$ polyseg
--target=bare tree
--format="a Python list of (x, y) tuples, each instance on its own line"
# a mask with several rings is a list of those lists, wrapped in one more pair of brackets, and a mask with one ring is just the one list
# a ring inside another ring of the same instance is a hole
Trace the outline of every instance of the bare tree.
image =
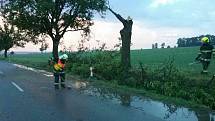
[(132, 27), (133, 23), (132, 19), (128, 16), (128, 17), (129, 18), (125, 19), (120, 15), (115, 12), (110, 8), (109, 9), (123, 25), (124, 26), (123, 29), (120, 30), (120, 33), (122, 41), (121, 56), (121, 64), (123, 71), (122, 79), (120, 80), (124, 81), (127, 78), (128, 74), (128, 72), (131, 66), (130, 57), (130, 49), (131, 43)]

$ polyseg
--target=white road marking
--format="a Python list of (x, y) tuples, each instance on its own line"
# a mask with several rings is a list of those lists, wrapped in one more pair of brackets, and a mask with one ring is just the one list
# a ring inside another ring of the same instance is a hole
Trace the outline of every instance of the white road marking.
[(25, 91), (14, 82), (11, 82), (20, 92), (24, 92)]
[(42, 74), (48, 77), (52, 77), (54, 75), (50, 74)]
[(50, 72), (48, 72), (44, 70), (38, 70), (38, 72), (44, 73), (48, 73), (46, 74), (52, 75), (52, 73)]
[(15, 66), (19, 68), (28, 70), (39, 73), (47, 73), (42, 75), (44, 75), (48, 77), (54, 76), (51, 74), (53, 73), (43, 70), (36, 69), (22, 65), (16, 64), (12, 64)]
[(0, 71), (0, 74), (3, 75), (3, 73), (4, 72)]
[(29, 70), (35, 72), (37, 72), (36, 69), (29, 67), (17, 64), (12, 64), (15, 66), (19, 68)]

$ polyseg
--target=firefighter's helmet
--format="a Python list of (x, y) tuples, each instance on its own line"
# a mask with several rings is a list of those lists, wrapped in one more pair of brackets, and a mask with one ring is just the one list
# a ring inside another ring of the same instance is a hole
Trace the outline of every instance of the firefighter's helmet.
[(201, 40), (201, 42), (205, 43), (209, 43), (209, 38), (207, 37), (203, 37)]

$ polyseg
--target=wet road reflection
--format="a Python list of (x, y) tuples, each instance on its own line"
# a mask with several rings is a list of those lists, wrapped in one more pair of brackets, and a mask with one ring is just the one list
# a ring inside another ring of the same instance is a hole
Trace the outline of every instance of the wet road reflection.
[[(143, 111), (143, 112), (163, 119), (167, 121), (215, 121), (215, 113), (212, 112), (205, 109), (192, 109), (183, 107), (179, 107), (175, 105), (171, 104), (169, 104), (153, 100), (146, 97), (133, 95), (128, 93), (122, 93), (115, 90), (114, 89), (102, 88), (91, 86), (86, 86), (82, 81), (80, 85), (83, 85), (84, 85), (84, 88), (80, 88), (82, 93), (93, 96), (96, 96), (102, 99), (107, 99), (111, 101), (116, 104), (120, 104), (124, 106), (132, 108)], [(76, 85), (79, 85), (77, 82), (76, 83)]]

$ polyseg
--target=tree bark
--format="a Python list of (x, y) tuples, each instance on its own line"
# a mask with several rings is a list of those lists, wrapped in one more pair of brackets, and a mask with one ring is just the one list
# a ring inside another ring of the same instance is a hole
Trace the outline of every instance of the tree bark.
[(121, 36), (122, 40), (122, 44), (121, 57), (121, 62), (122, 64), (125, 68), (126, 69), (128, 70), (131, 66), (130, 57), (130, 52), (131, 38), (131, 32), (125, 32), (124, 28), (123, 30), (120, 31)]
[(7, 58), (8, 57), (7, 54), (8, 49), (5, 49), (4, 53), (4, 57)]
[(55, 61), (59, 60), (58, 59), (58, 51), (59, 41), (61, 40), (57, 39), (53, 39), (53, 56)]

